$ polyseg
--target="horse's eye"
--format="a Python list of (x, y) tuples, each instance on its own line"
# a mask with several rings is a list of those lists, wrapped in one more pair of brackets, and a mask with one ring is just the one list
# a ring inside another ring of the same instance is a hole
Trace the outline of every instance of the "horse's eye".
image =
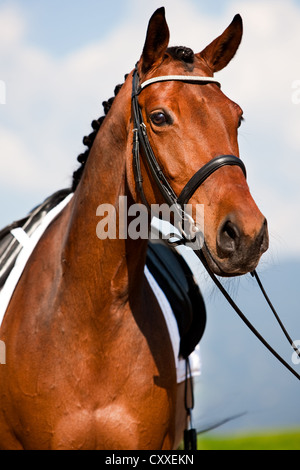
[(152, 114), (151, 114), (150, 118), (153, 124), (157, 126), (161, 126), (166, 124), (168, 120), (167, 121), (167, 117), (161, 110), (160, 112), (156, 112)]

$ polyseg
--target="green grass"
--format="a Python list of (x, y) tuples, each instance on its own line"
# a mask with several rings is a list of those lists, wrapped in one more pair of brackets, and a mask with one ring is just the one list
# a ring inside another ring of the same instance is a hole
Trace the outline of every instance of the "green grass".
[(276, 431), (260, 433), (232, 435), (213, 435), (209, 433), (198, 435), (198, 449), (201, 450), (300, 450), (300, 429), (295, 430), (281, 431)]

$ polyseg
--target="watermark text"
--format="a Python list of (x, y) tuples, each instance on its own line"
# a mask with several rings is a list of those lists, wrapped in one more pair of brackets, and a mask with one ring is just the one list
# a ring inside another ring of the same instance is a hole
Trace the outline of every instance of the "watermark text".
[(125, 456), (113, 453), (112, 455), (106, 457), (104, 463), (106, 465), (128, 465), (134, 468), (143, 468), (143, 464), (152, 465), (194, 465), (194, 455), (191, 455), (183, 453), (175, 453), (177, 452), (169, 453), (151, 454), (150, 452), (146, 452), (141, 455), (133, 456)]
[(292, 103), (295, 104), (300, 104), (300, 79), (298, 80), (294, 80), (292, 83), (292, 89), (294, 90), (292, 93)]
[[(300, 363), (300, 358), (297, 352), (295, 350), (292, 355), (292, 361), (294, 365), (299, 365)], [(295, 340), (293, 343), (293, 349), (297, 348), (300, 352), (300, 340)]]
[(6, 364), (6, 346), (4, 342), (2, 341), (0, 341), (0, 366), (2, 363), (2, 365)]
[(140, 239), (145, 240), (149, 239), (149, 220), (153, 220), (153, 218), (164, 221), (177, 230), (177, 233), (165, 233), (159, 232), (155, 233), (151, 232), (151, 239), (157, 239), (161, 238), (165, 239), (176, 238), (183, 238), (188, 241), (188, 246), (195, 250), (202, 248), (204, 240), (204, 204), (191, 205), (187, 204), (182, 207), (177, 204), (170, 206), (167, 204), (152, 204), (149, 211), (144, 204), (133, 204), (128, 206), (126, 196), (120, 196), (117, 206), (110, 204), (102, 204), (97, 207), (96, 214), (100, 219), (96, 227), (96, 232), (97, 236), (100, 240), (115, 239), (123, 240), (127, 239), (136, 240)]
[(6, 85), (4, 81), (2, 80), (0, 80), (0, 105), (2, 104), (6, 104)]

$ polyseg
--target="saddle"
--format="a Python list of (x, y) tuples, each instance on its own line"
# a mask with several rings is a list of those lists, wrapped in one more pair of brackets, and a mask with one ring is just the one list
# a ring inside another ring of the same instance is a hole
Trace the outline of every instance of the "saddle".
[(174, 249), (162, 242), (156, 243), (148, 242), (148, 248), (146, 262), (147, 267), (166, 296), (171, 306), (176, 319), (180, 336), (180, 349), (179, 354), (185, 359), (191, 354), (203, 336), (206, 324), (206, 310), (204, 301), (198, 285), (195, 280), (192, 272), (184, 258)]
[[(195, 281), (192, 272), (183, 257), (174, 249), (170, 247), (161, 239), (154, 242), (149, 241), (146, 262), (147, 267), (166, 296), (170, 304), (177, 322), (180, 338), (180, 355), (185, 359), (191, 354), (203, 335), (206, 323), (206, 308), (199, 287)], [(30, 237), (42, 221), (45, 216), (71, 193), (71, 189), (63, 189), (48, 197), (43, 203), (36, 207), (24, 218), (14, 222), (0, 231), (0, 290), (4, 285), (11, 271), (22, 248), (21, 244), (13, 234), (14, 230), (20, 228)]]
[(31, 236), (40, 224), (45, 215), (55, 207), (71, 193), (70, 189), (65, 189), (57, 192), (48, 197), (43, 203), (36, 207), (24, 218), (14, 222), (0, 231), (0, 291), (14, 266), (17, 257), (22, 249), (22, 246), (11, 232), (18, 228), (22, 228), (27, 235)]

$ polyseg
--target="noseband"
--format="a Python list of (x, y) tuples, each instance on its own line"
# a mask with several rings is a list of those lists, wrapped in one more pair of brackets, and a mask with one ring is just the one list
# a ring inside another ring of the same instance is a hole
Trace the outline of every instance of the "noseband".
[(153, 83), (169, 81), (177, 81), (201, 84), (216, 83), (220, 88), (220, 84), (214, 77), (174, 75), (154, 77), (140, 84), (137, 67), (133, 73), (132, 92), (132, 105), (134, 122), (133, 139), (133, 160), (136, 186), (141, 196), (143, 203), (149, 208), (143, 189), (143, 179), (141, 174), (140, 155), (139, 146), (141, 145), (145, 159), (153, 177), (164, 199), (168, 205), (177, 208), (179, 213), (184, 214), (183, 207), (187, 203), (198, 188), (203, 184), (206, 179), (223, 166), (240, 166), (246, 178), (246, 171), (245, 166), (239, 158), (233, 155), (221, 155), (211, 160), (197, 171), (187, 183), (181, 192), (179, 196), (176, 195), (162, 171), (153, 151), (147, 135), (147, 130), (138, 101), (138, 96), (142, 90)]

